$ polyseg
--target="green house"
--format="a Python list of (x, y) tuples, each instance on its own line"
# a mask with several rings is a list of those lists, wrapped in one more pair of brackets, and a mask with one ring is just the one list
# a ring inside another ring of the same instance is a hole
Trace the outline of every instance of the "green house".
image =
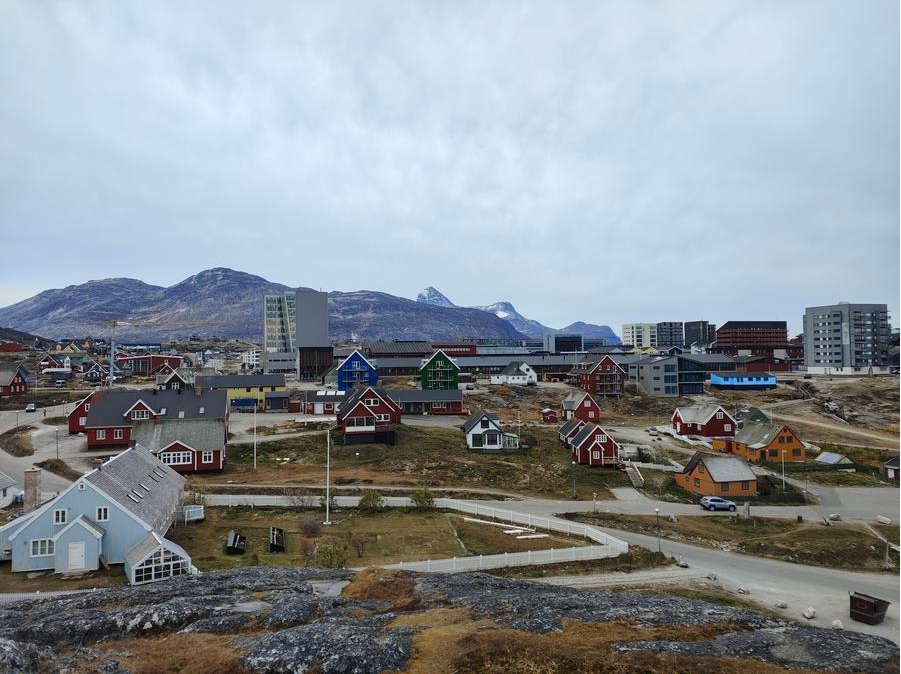
[(459, 377), (460, 369), (454, 360), (448, 357), (442, 350), (438, 350), (423, 361), (420, 370), (421, 390), (442, 390), (457, 389), (459, 385)]

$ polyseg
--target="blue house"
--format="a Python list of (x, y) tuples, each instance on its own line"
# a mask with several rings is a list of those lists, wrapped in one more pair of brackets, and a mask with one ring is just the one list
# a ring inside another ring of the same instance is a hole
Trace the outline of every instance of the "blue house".
[(359, 351), (355, 350), (336, 367), (338, 390), (349, 391), (357, 387), (364, 389), (369, 386), (374, 387), (378, 385), (378, 371), (374, 364), (363, 356)]
[(0, 560), (11, 561), (12, 572), (48, 571), (67, 573), (97, 570), (102, 563), (123, 564), (130, 584), (139, 584), (196, 572), (187, 552), (164, 537), (179, 511), (185, 479), (142, 447), (137, 445), (119, 454), (80, 478), (61, 494), (0, 528)]
[(774, 374), (761, 372), (735, 372), (723, 371), (723, 372), (710, 372), (710, 383), (712, 387), (723, 390), (746, 391), (754, 391), (772, 389), (776, 388), (777, 384), (776, 378)]

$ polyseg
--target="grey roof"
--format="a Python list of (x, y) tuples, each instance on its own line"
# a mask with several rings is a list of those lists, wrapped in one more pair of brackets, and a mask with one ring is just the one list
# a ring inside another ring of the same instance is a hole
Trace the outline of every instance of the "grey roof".
[(560, 428), (559, 433), (562, 437), (568, 436), (574, 429), (578, 428), (585, 423), (583, 420), (574, 417), (565, 422)]
[(525, 374), (521, 369), (523, 365), (525, 365), (524, 361), (520, 360), (514, 360), (509, 363), (500, 373), (502, 375), (523, 375)]
[(583, 391), (573, 391), (566, 396), (562, 402), (562, 410), (574, 410), (582, 400), (588, 394)]
[(223, 419), (170, 419), (162, 421), (139, 421), (134, 424), (132, 438), (140, 445), (146, 448), (154, 455), (175, 442), (180, 442), (196, 451), (202, 451), (225, 450), (225, 424)]
[(164, 535), (173, 519), (181, 498), (185, 479), (150, 453), (146, 448), (137, 445), (124, 451), (84, 476), (84, 480), (93, 485), (126, 510), (130, 511), (153, 530)]
[(101, 428), (133, 425), (132, 419), (124, 415), (135, 403), (141, 400), (159, 415), (165, 409), (165, 418), (170, 419), (213, 418), (224, 419), (227, 413), (227, 392), (223, 390), (168, 390), (146, 389), (139, 390), (123, 389), (108, 389), (98, 391), (91, 396), (90, 402), (91, 406), (86, 419), (85, 428)]
[(758, 421), (751, 421), (744, 424), (743, 428), (736, 434), (735, 441), (749, 446), (749, 447), (769, 445), (773, 439), (782, 429), (785, 425)]
[(0, 489), (6, 489), (17, 484), (15, 480), (4, 473), (0, 472)]
[(822, 452), (813, 459), (817, 462), (827, 464), (853, 463), (850, 458), (842, 454), (831, 452)]
[(430, 342), (426, 341), (402, 341), (374, 341), (365, 343), (365, 350), (376, 356), (387, 353), (407, 353), (426, 354), (430, 353), (434, 350)]
[(270, 391), (264, 393), (264, 399), (277, 399), (290, 398), (291, 394), (287, 391)]
[(499, 417), (496, 413), (492, 413), (481, 410), (478, 410), (471, 415), (462, 426), (464, 433), (467, 433), (474, 428), (477, 423), (484, 417), (492, 421), (499, 430), (500, 428), (500, 421)]
[(572, 439), (569, 444), (578, 447), (589, 438), (598, 433), (599, 431), (606, 435), (610, 435), (605, 430), (596, 424), (592, 423), (586, 423)]
[(4, 363), (0, 365), (0, 385), (9, 385), (19, 370), (19, 365), (15, 364), (8, 364)]
[(206, 389), (219, 389), (272, 387), (285, 386), (285, 378), (284, 374), (247, 374), (243, 375), (223, 375), (201, 376), (196, 377), (195, 381), (195, 385)]
[(684, 469), (683, 473), (691, 473), (698, 463), (703, 463), (711, 478), (717, 483), (756, 480), (756, 476), (745, 461), (739, 457), (732, 455), (711, 454), (702, 452), (695, 452)]
[(125, 555), (125, 563), (129, 568), (133, 569), (139, 565), (150, 555), (156, 552), (160, 547), (172, 551), (187, 560), (191, 559), (187, 552), (175, 543), (159, 535), (155, 532), (151, 530), (147, 535), (128, 550)]
[(728, 415), (728, 414), (722, 406), (717, 404), (708, 404), (704, 405), (700, 405), (677, 408), (674, 414), (678, 413), (684, 423), (698, 423), (705, 424), (718, 411), (722, 411)]
[(389, 405), (400, 408), (397, 402), (392, 398), (387, 390), (381, 387), (373, 386), (367, 386), (365, 387), (358, 387), (349, 392), (349, 396), (343, 400), (335, 410), (336, 414), (339, 418), (343, 415), (349, 414), (364, 397), (369, 397), (370, 393), (375, 393), (378, 397), (382, 399)]
[(391, 390), (387, 392), (393, 400), (399, 404), (421, 402), (461, 402), (463, 398), (462, 390), (456, 389), (439, 389), (435, 390), (429, 389), (424, 390), (418, 389)]
[[(558, 367), (571, 366), (583, 360), (584, 354), (573, 353), (571, 354), (513, 354), (495, 355), (489, 354), (472, 356), (454, 355), (453, 360), (461, 370), (472, 370), (476, 368), (504, 368), (513, 360), (523, 362), (534, 368), (542, 366), (554, 366)], [(396, 368), (413, 369), (420, 370), (422, 363), (422, 358), (407, 357), (379, 356), (376, 362), (377, 369)]]
[(889, 468), (897, 468), (901, 467), (901, 457), (897, 456), (894, 456), (884, 463), (884, 467)]

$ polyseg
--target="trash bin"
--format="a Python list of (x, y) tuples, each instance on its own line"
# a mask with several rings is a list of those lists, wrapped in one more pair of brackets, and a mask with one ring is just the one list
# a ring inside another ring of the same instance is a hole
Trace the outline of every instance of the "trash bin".
[(802, 523), (803, 521), (803, 516), (801, 515), (797, 515), (797, 521), (798, 523)]
[(850, 595), (850, 617), (854, 620), (868, 624), (873, 625), (883, 622), (890, 601), (879, 599), (862, 593), (852, 592)]

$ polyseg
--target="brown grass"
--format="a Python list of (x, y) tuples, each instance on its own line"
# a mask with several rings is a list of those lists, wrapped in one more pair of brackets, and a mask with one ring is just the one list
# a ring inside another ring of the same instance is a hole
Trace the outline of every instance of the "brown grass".
[(108, 643), (96, 643), (91, 649), (100, 654), (100, 659), (67, 668), (72, 674), (91, 674), (97, 671), (98, 664), (108, 658), (117, 660), (122, 668), (136, 674), (158, 674), (162, 672), (178, 672), (182, 674), (218, 674), (245, 671), (239, 667), (239, 661), (243, 654), (234, 635), (192, 634), (175, 634), (154, 638), (127, 639)]
[(354, 599), (370, 599), (390, 602), (393, 610), (410, 610), (419, 603), (414, 594), (415, 580), (409, 573), (374, 568), (365, 570), (354, 575), (349, 584), (342, 590), (342, 596)]
[(0, 446), (9, 454), (16, 457), (24, 457), (34, 455), (34, 450), (30, 435), (31, 431), (36, 430), (34, 426), (25, 425), (10, 430), (0, 435)]
[(34, 464), (41, 468), (74, 482), (83, 476), (83, 473), (72, 468), (64, 461), (59, 459), (50, 459)]

